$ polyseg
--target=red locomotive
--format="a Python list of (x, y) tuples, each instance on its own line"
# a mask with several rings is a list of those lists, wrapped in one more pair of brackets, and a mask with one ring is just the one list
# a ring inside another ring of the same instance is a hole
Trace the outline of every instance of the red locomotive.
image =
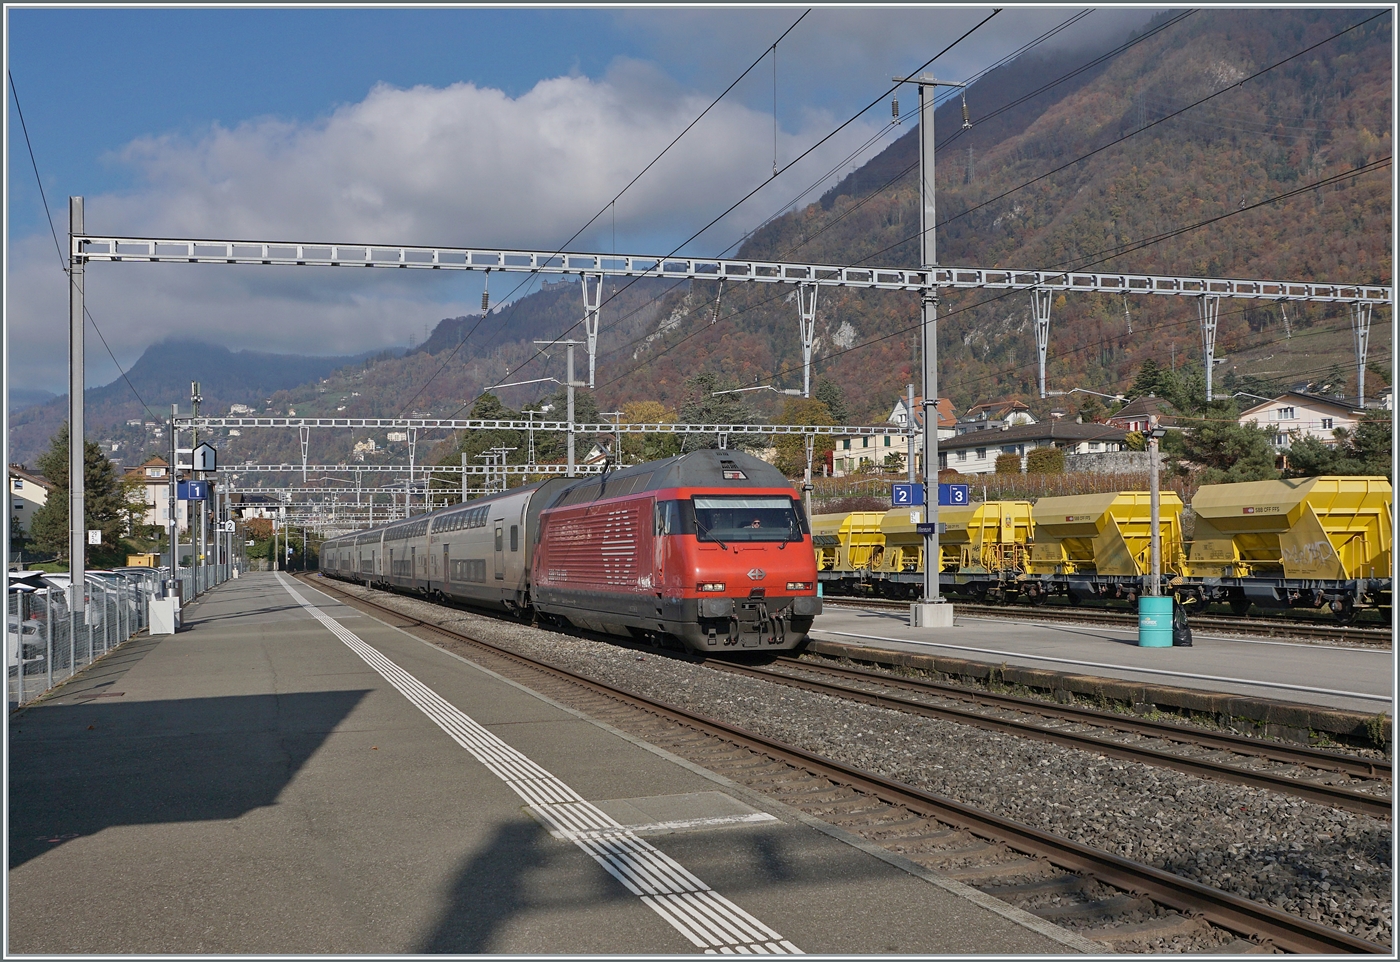
[(821, 603), (816, 592), (816, 568), (807, 521), (793, 489), (772, 466), (738, 451), (706, 450), (624, 469), (573, 485), (542, 513), (532, 567), (532, 603), (536, 610), (585, 628), (617, 634), (666, 634), (676, 636), (690, 649), (711, 652), (734, 648), (790, 650), (803, 646)]
[(321, 571), (330, 576), (446, 600), (516, 612), (531, 610), (581, 628), (631, 637), (675, 637), (699, 653), (744, 649), (791, 650), (802, 648), (821, 602), (817, 595), (817, 571), (808, 524), (794, 490), (774, 467), (738, 451), (704, 450), (578, 480), (549, 480), (325, 542)]

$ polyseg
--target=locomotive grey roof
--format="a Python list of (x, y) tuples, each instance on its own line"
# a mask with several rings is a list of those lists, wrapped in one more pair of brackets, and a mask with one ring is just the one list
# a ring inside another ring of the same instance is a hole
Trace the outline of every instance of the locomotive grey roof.
[[(733, 450), (705, 449), (654, 462), (619, 469), (597, 477), (592, 477), (570, 486), (551, 506), (563, 506), (631, 494), (644, 491), (678, 487), (733, 487), (737, 489), (760, 487), (791, 487), (786, 478), (773, 466), (751, 455)], [(743, 478), (724, 478), (724, 471), (736, 470), (744, 474)]]

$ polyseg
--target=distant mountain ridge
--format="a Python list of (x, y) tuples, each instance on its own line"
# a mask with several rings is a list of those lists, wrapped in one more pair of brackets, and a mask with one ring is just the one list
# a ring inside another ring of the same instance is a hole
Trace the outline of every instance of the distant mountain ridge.
[[(190, 412), (190, 381), (200, 382), (203, 413), (223, 415), (233, 403), (247, 404), (261, 411), (266, 399), (275, 393), (325, 378), (335, 370), (360, 363), (380, 352), (340, 356), (318, 356), (271, 353), (227, 348), (189, 339), (169, 339), (149, 347), (126, 373), (107, 385), (86, 390), (86, 430), (89, 437), (123, 439), (139, 447), (139, 432), (123, 431), (127, 419), (158, 420), (169, 416), (171, 404), (179, 404), (182, 413)], [(46, 449), (50, 438), (67, 418), (68, 400), (66, 393), (10, 414), (10, 458), (18, 462), (31, 461)], [(133, 393), (133, 387), (151, 410), (146, 411)]]

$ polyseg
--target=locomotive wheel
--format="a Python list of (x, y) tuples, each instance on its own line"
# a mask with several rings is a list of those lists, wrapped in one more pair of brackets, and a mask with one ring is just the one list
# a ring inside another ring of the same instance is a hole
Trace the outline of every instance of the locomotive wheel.
[(1251, 602), (1247, 599), (1231, 599), (1229, 603), (1232, 613), (1237, 616), (1244, 616), (1249, 610), (1251, 606)]

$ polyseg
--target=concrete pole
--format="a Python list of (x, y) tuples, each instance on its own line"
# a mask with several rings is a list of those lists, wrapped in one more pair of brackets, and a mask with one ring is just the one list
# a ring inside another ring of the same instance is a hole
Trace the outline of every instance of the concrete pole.
[(575, 442), (575, 429), (574, 425), (575, 411), (574, 345), (571, 341), (566, 347), (567, 367), (567, 385), (566, 389), (567, 403), (567, 476), (571, 478), (576, 477)]
[(907, 387), (907, 403), (906, 408), (908, 420), (907, 428), (908, 432), (907, 443), (907, 466), (908, 482), (912, 485), (916, 480), (916, 457), (915, 446), (916, 420), (914, 412), (914, 385), (910, 383)]
[(806, 462), (803, 489), (806, 514), (810, 525), (810, 520), (812, 516), (812, 494), (814, 487), (812, 480), (812, 473), (816, 435), (809, 435), (804, 438), (805, 444)]
[(467, 466), (467, 455), (463, 452), (461, 455), (462, 474), (461, 479), (461, 500), (463, 504), (467, 501), (468, 480), (468, 474), (466, 470)]
[(1150, 513), (1150, 575), (1147, 594), (1157, 596), (1161, 594), (1161, 541), (1160, 518), (1160, 454), (1159, 439), (1154, 435), (1158, 420), (1155, 416), (1151, 419), (1148, 445), (1149, 453)]
[(171, 554), (170, 567), (170, 575), (171, 583), (178, 578), (178, 549), (177, 542), (178, 526), (176, 516), (178, 501), (176, 463), (178, 443), (174, 420), (178, 415), (178, 404), (172, 404), (172, 418), (170, 423), (171, 443), (171, 456), (169, 471), (168, 542)]
[[(926, 608), (941, 602), (939, 581), (940, 551), (938, 531), (938, 454), (937, 290), (931, 277), (921, 296), (921, 343), (923, 359), (923, 390), (925, 519), (927, 524), (924, 540), (924, 603), (911, 619), (916, 626), (952, 626), (951, 607), (934, 613)], [(920, 134), (921, 266), (932, 273), (937, 264), (936, 237), (934, 96), (936, 84), (920, 82)]]
[[(85, 340), (85, 267), (83, 257), (70, 254), (69, 268), (70, 272), (69, 441), (70, 595), (69, 600), (70, 612), (76, 615), (84, 610), (85, 562), (87, 534), (85, 524)], [(84, 234), (84, 199), (80, 196), (70, 196), (70, 253), (73, 236)]]

